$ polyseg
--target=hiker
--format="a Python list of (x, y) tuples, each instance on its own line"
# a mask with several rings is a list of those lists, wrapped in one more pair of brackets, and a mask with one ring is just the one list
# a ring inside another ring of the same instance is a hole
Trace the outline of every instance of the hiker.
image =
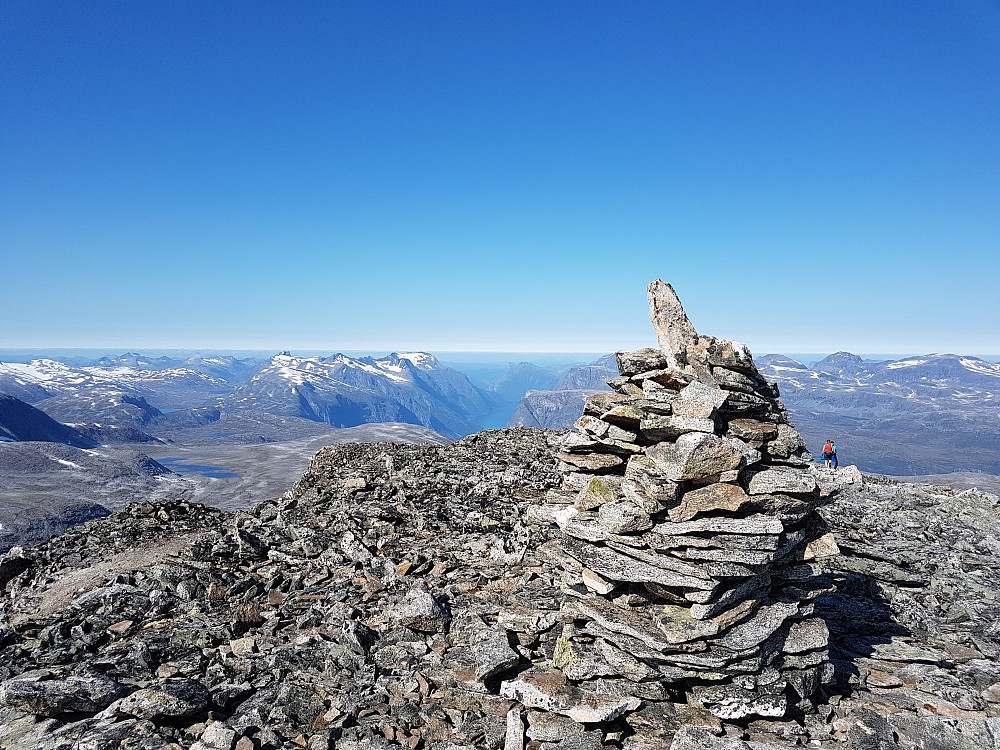
[(825, 468), (831, 468), (831, 463), (835, 454), (834, 455), (833, 441), (828, 439), (822, 449), (822, 456)]
[(831, 441), (832, 457), (832, 467), (835, 471), (838, 467), (837, 445), (836, 445), (835, 441)]

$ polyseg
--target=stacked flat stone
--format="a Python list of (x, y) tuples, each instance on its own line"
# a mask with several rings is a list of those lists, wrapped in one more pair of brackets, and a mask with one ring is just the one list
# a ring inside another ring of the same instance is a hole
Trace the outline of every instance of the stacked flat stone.
[(832, 679), (826, 625), (814, 615), (812, 601), (831, 586), (807, 564), (817, 545), (807, 546), (819, 534), (814, 511), (821, 497), (802, 438), (790, 424), (776, 386), (763, 380), (744, 345), (697, 334), (670, 285), (658, 280), (649, 285), (650, 309), (660, 348), (617, 353), (620, 378), (608, 381), (615, 391), (592, 396), (559, 454), (566, 474), (562, 488), (550, 492), (538, 514), (554, 519), (564, 531), (555, 554), (562, 564), (568, 595), (553, 661), (575, 687), (651, 700), (698, 703), (723, 719), (784, 716), (793, 705), (806, 711), (819, 686)]

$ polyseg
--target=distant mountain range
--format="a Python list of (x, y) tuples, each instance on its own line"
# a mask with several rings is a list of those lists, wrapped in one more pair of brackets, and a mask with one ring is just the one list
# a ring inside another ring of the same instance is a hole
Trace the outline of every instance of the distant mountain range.
[(491, 393), (472, 384), (464, 374), (441, 364), (433, 355), (423, 353), (395, 353), (383, 358), (353, 358), (340, 354), (326, 358), (303, 358), (281, 353), (244, 383), (218, 402), (223, 411), (249, 411), (301, 417), (341, 428), (376, 422), (398, 422), (421, 425), (454, 438), (476, 431), (478, 418), (493, 411), (497, 400)]
[(902, 476), (967, 471), (1000, 474), (1000, 365), (974, 357), (945, 354), (934, 354), (891, 361), (869, 362), (847, 352), (839, 352), (810, 365), (779, 355), (769, 355), (756, 359), (761, 374), (779, 385), (782, 399), (813, 453), (818, 451), (828, 437), (837, 440), (843, 460), (857, 464), (862, 470)]
[(152, 358), (130, 353), (114, 358), (102, 358), (87, 366), (76, 366), (42, 358), (25, 363), (0, 363), (0, 391), (33, 405), (101, 443), (151, 442), (158, 432), (198, 426), (238, 414), (265, 414), (300, 418), (343, 428), (369, 423), (394, 422), (422, 425), (454, 439), (478, 430), (480, 418), (495, 411), (503, 400), (498, 394), (472, 384), (466, 376), (425, 353), (395, 353), (382, 358), (354, 358), (340, 354), (330, 357), (296, 357), (284, 352), (265, 361), (235, 359), (231, 357), (199, 357), (181, 361), (166, 357)]
[(596, 392), (611, 390), (605, 381), (619, 375), (615, 358), (611, 353), (589, 364), (570, 368), (551, 390), (527, 390), (507, 424), (508, 428), (519, 426), (558, 429), (571, 426), (581, 415), (585, 401)]
[[(41, 358), (27, 363), (0, 363), (0, 391), (32, 406), (71, 429), (59, 441), (86, 440), (103, 444), (197, 440), (222, 440), (245, 443), (292, 439), (322, 433), (322, 426), (347, 427), (371, 423), (398, 422), (423, 426), (454, 439), (491, 425), (566, 428), (578, 418), (589, 395), (608, 388), (605, 380), (618, 375), (613, 354), (577, 367), (513, 363), (493, 382), (475, 382), (426, 353), (396, 353), (383, 357), (298, 357), (285, 353), (263, 360), (227, 357), (155, 358), (128, 353), (78, 366)], [(1000, 365), (973, 357), (937, 354), (890, 361), (869, 361), (842, 351), (810, 365), (778, 354), (756, 359), (762, 374), (779, 385), (786, 407), (815, 454), (827, 437), (838, 439), (843, 460), (868, 471), (904, 475), (973, 471), (1000, 473)]]

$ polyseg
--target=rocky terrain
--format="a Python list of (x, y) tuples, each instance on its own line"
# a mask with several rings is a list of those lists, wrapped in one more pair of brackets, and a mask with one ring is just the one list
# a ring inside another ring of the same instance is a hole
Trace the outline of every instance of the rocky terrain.
[(29, 549), (13, 549), (0, 559), (0, 744), (5, 750), (138, 747), (256, 750), (275, 748), (582, 749), (614, 746), (623, 750), (766, 750), (800, 745), (857, 750), (980, 750), (1000, 748), (999, 498), (979, 491), (903, 484), (847, 468), (834, 473), (811, 466), (779, 400), (740, 346), (697, 334), (663, 288), (653, 286), (660, 349), (620, 354), (615, 390), (593, 397), (573, 433), (518, 428), (479, 433), (447, 446), (344, 444), (322, 449), (290, 492), (245, 511), (229, 514), (184, 501), (141, 502)]
[[(796, 745), (853, 748), (996, 748), (1000, 710), (1000, 635), (997, 631), (997, 497), (841, 473), (841, 492), (819, 511), (836, 535), (841, 554), (820, 566), (838, 589), (817, 599), (816, 613), (828, 624), (834, 677), (813, 711), (793, 719), (722, 720), (674, 695), (642, 695), (640, 708), (606, 725), (576, 722), (562, 714), (524, 708), (499, 694), (500, 686), (538, 664), (551, 664), (563, 627), (558, 610), (579, 593), (565, 587), (553, 547), (562, 535), (557, 527), (524, 521), (561, 479), (554, 456), (561, 434), (518, 429), (484, 433), (443, 448), (377, 444), (336, 446), (321, 452), (290, 494), (243, 513), (229, 514), (182, 502), (141, 503), (0, 561), (0, 581), (7, 590), (0, 609), (0, 747), (10, 750), (65, 747), (336, 748), (504, 748), (510, 720), (525, 746), (759, 750)], [(639, 744), (631, 738), (652, 729), (659, 737)], [(611, 696), (621, 693), (621, 680), (604, 680)]]
[(0, 443), (0, 553), (16, 546), (35, 544), (86, 520), (105, 516), (131, 502), (148, 497), (169, 495), (176, 491), (182, 493), (188, 488), (179, 478), (141, 452), (132, 449), (117, 447), (78, 448), (58, 443), (25, 441)]
[(311, 457), (321, 448), (335, 444), (359, 442), (383, 442), (440, 445), (449, 444), (451, 440), (426, 428), (402, 423), (377, 423), (348, 428), (325, 430), (321, 433), (283, 441), (237, 444), (210, 438), (199, 441), (191, 440), (182, 446), (168, 445), (148, 447), (146, 453), (158, 460), (177, 459), (167, 464), (174, 472), (183, 472), (184, 489), (171, 495), (225, 510), (245, 510), (264, 499), (280, 497), (308, 468)]
[[(14, 546), (33, 545), (88, 519), (105, 516), (129, 503), (155, 498), (184, 499), (227, 510), (241, 510), (282, 494), (307, 468), (310, 458), (322, 446), (345, 442), (389, 440), (399, 443), (445, 444), (450, 440), (424, 427), (395, 423), (364, 425), (355, 428), (335, 429), (309, 421), (275, 417), (262, 422), (255, 418), (232, 418), (223, 422), (233, 433), (212, 433), (207, 425), (183, 435), (183, 441), (173, 442), (169, 433), (164, 433), (165, 440), (133, 447), (117, 445), (82, 448), (51, 442), (0, 442), (0, 553)], [(262, 432), (272, 435), (279, 431), (286, 440), (264, 439)]]

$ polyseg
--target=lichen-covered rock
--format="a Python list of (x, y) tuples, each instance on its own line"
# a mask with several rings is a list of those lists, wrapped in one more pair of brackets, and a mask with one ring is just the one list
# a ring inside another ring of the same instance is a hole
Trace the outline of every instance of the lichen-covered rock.
[(637, 697), (618, 698), (577, 688), (569, 683), (560, 671), (531, 670), (522, 674), (515, 679), (503, 682), (501, 688), (501, 695), (515, 700), (530, 708), (537, 708), (562, 714), (579, 723), (589, 723), (608, 722), (627, 712), (638, 708), (641, 702)]
[(738, 469), (743, 461), (743, 453), (735, 443), (717, 435), (698, 432), (689, 432), (678, 437), (674, 443), (660, 443), (647, 450), (646, 454), (662, 478), (671, 481), (704, 480), (727, 471)]
[(485, 628), (474, 634), (471, 640), (471, 647), (475, 661), (476, 679), (484, 680), (498, 673), (515, 666), (520, 660), (518, 653), (511, 648), (506, 631), (500, 628)]

